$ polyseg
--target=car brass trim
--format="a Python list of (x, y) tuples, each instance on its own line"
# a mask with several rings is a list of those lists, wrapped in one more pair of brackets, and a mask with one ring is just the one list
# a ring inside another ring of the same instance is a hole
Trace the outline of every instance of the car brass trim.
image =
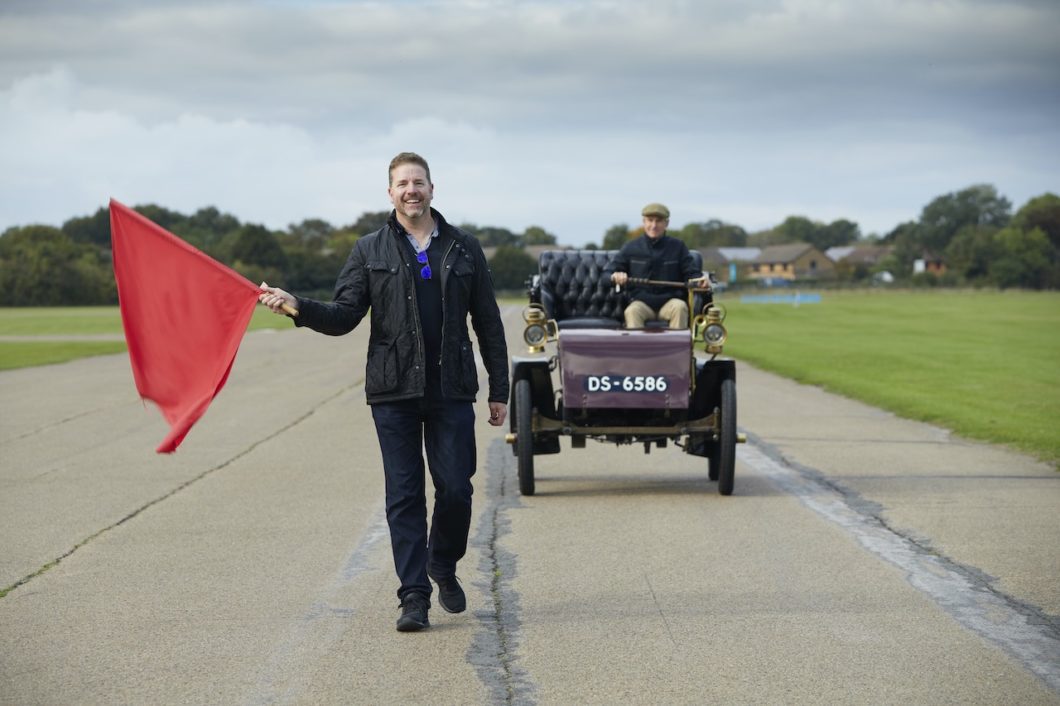
[(692, 433), (715, 433), (715, 414), (700, 419), (683, 422), (677, 425), (663, 426), (595, 426), (581, 425), (559, 420), (555, 420), (542, 416), (535, 410), (532, 416), (532, 428), (535, 433), (557, 433), (565, 435), (579, 434), (584, 435), (625, 434), (664, 435), (670, 434), (681, 435)]

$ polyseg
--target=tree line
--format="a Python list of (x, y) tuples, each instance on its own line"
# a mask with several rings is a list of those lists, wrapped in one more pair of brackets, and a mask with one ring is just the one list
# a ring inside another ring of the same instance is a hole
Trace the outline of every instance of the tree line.
[[(871, 269), (889, 271), (903, 283), (1060, 289), (1060, 198), (1051, 192), (1031, 199), (1013, 215), (1011, 203), (989, 185), (977, 185), (935, 198), (922, 209), (919, 220), (902, 223), (884, 236), (863, 236), (857, 223), (844, 219), (826, 223), (792, 215), (775, 227), (751, 233), (739, 226), (715, 219), (671, 229), (670, 234), (686, 242), (690, 248), (762, 246), (804, 241), (823, 251), (833, 246), (875, 244), (888, 247), (890, 254)], [(187, 215), (153, 204), (134, 207), (139, 213), (256, 282), (263, 280), (307, 296), (328, 298), (338, 273), (356, 239), (383, 226), (390, 211), (366, 212), (349, 225), (335, 226), (321, 219), (310, 218), (276, 231), (259, 224), (244, 222), (211, 206)], [(38, 306), (112, 304), (118, 302), (111, 261), (109, 210), (104, 206), (91, 215), (71, 218), (59, 226), (39, 225), (13, 226), (0, 234), (0, 306)], [(465, 223), (459, 225), (492, 251), (491, 266), (498, 289), (520, 289), (537, 263), (524, 249), (528, 246), (557, 244), (556, 236), (535, 225), (518, 234), (506, 228)], [(605, 231), (599, 244), (587, 241), (585, 249), (615, 249), (643, 232), (641, 228), (618, 223)], [(935, 257), (947, 264), (944, 275), (914, 274), (914, 260)], [(848, 279), (871, 276), (872, 271), (842, 271)]]
[[(335, 226), (322, 219), (307, 219), (281, 230), (272, 230), (260, 224), (246, 223), (210, 205), (188, 215), (152, 204), (133, 207), (137, 212), (255, 282), (265, 281), (306, 296), (329, 298), (338, 273), (357, 239), (384, 226), (390, 211), (366, 212), (350, 225)], [(42, 306), (116, 304), (117, 294), (111, 261), (109, 208), (103, 206), (92, 215), (72, 218), (60, 226), (36, 225), (10, 227), (0, 235), (0, 306)], [(525, 245), (556, 244), (556, 237), (539, 226), (531, 226), (519, 235), (503, 228), (460, 224), (487, 246), (504, 246), (521, 250)]]
[[(1060, 197), (1050, 192), (1031, 199), (1013, 214), (1011, 202), (999, 194), (993, 185), (980, 184), (936, 197), (922, 208), (919, 219), (902, 223), (884, 235), (863, 235), (858, 224), (845, 218), (826, 223), (798, 215), (790, 216), (776, 226), (751, 233), (739, 226), (716, 219), (669, 229), (667, 233), (684, 241), (692, 249), (715, 247), (759, 247), (798, 242), (811, 244), (823, 253), (832, 247), (874, 245), (887, 254), (870, 267), (862, 264), (836, 267), (840, 282), (858, 283), (886, 270), (899, 285), (926, 286), (963, 286), (1040, 289), (1060, 289)], [(534, 260), (521, 251), (502, 252), (499, 248), (493, 262), (494, 274), (504, 274), (503, 288), (517, 288), (536, 267)], [(619, 223), (605, 231), (600, 248), (616, 249), (644, 232), (642, 228)], [(914, 264), (918, 259), (944, 263), (942, 271), (916, 273)], [(592, 249), (598, 246), (590, 242), (583, 247)]]

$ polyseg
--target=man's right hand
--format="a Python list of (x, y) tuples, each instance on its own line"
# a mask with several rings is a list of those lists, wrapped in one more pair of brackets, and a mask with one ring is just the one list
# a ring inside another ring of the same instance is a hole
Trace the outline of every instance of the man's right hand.
[(614, 272), (611, 276), (611, 281), (615, 284), (619, 286), (625, 286), (628, 280), (628, 273), (624, 272)]
[(297, 300), (294, 296), (283, 290), (278, 288), (270, 287), (263, 281), (260, 286), (259, 302), (266, 305), (273, 313), (287, 315), (283, 308), (285, 304), (293, 309), (297, 309)]

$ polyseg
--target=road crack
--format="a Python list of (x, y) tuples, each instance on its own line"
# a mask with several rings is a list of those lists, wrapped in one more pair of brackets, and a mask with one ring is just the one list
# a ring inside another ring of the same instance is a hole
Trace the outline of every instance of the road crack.
[(360, 386), (361, 381), (357, 381), (320, 400), (317, 404), (305, 413), (280, 428), (270, 432), (223, 462), (204, 471), (182, 483), (162, 495), (150, 500), (110, 525), (104, 527), (73, 545), (69, 550), (7, 587), (0, 589), (0, 599), (4, 598), (14, 591), (51, 570), (85, 546), (109, 532), (139, 516), (149, 509), (185, 490), (205, 478), (227, 467), (247, 455), (266, 442), (271, 440), (297, 426), (312, 416), (323, 406), (352, 389)]
[(676, 647), (677, 643), (668, 620), (659, 602), (655, 591), (648, 575), (644, 574), (645, 581), (653, 598), (653, 602), (662, 620), (672, 644)]
[(748, 444), (739, 451), (739, 459), (800, 500), (804, 505), (848, 532), (867, 550), (904, 571), (908, 583), (929, 597), (960, 624), (1007, 652), (1056, 692), (1060, 694), (1060, 629), (1057, 618), (1032, 605), (998, 590), (993, 584), (994, 579), (979, 569), (962, 564), (933, 547), (929, 539), (914, 537), (890, 524), (884, 517), (885, 508), (811, 468), (798, 464), (758, 437), (748, 431)]
[(514, 469), (510, 452), (502, 440), (496, 440), (489, 448), (487, 458), (486, 499), (487, 507), (481, 516), (474, 544), (482, 548), (478, 574), (486, 578), (477, 584), (488, 597), (488, 606), (474, 614), (481, 627), (468, 649), (467, 660), (475, 667), (478, 677), (490, 693), (489, 703), (519, 705), (536, 703), (534, 685), (519, 662), (520, 626), (519, 597), (511, 585), (517, 573), (517, 557), (502, 547), (500, 539), (511, 531), (507, 514), (510, 509), (522, 505), (514, 491)]

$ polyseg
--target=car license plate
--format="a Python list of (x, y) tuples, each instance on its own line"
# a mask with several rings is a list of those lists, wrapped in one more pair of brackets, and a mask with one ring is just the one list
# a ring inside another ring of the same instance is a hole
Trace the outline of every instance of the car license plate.
[(665, 392), (669, 386), (669, 382), (666, 376), (634, 376), (612, 375), (591, 375), (585, 377), (585, 387), (587, 392), (626, 392), (637, 393), (642, 392), (646, 393)]

